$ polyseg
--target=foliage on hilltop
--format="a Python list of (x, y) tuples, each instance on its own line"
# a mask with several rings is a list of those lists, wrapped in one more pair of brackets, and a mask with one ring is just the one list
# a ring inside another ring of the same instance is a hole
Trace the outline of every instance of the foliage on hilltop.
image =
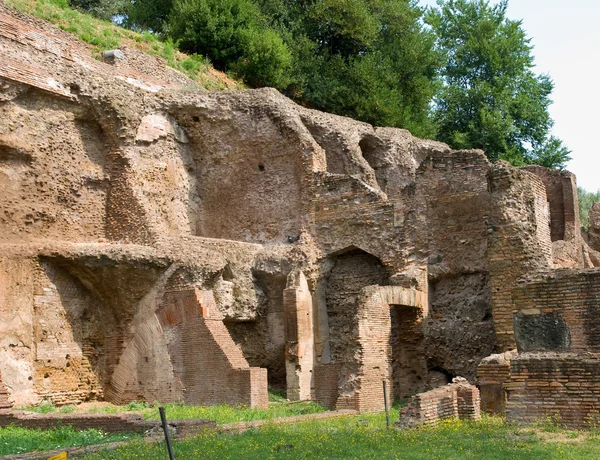
[[(436, 8), (423, 9), (414, 0), (68, 0), (71, 6), (137, 32), (155, 48), (169, 51), (168, 63), (187, 72), (203, 73), (212, 63), (215, 68), (253, 87), (272, 86), (302, 105), (350, 117), (376, 125), (406, 128), (417, 136), (435, 138), (461, 149), (482, 148), (491, 160), (505, 159), (516, 165), (537, 164), (552, 168), (564, 168), (570, 153), (561, 140), (551, 135), (552, 121), (549, 112), (553, 83), (549, 75), (536, 75), (530, 40), (520, 21), (506, 17), (507, 0), (494, 4), (487, 0), (439, 0)], [(7, 0), (9, 4), (29, 4), (29, 12), (37, 13), (36, 3), (66, 6), (67, 0)], [(77, 20), (71, 22), (65, 30), (78, 29)], [(87, 32), (79, 36), (89, 42), (91, 36)]]

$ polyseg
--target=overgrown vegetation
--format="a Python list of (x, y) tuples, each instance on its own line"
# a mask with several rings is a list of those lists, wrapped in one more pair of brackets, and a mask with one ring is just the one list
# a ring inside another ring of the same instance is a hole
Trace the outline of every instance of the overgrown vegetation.
[[(251, 408), (243, 406), (235, 407), (225, 404), (213, 406), (188, 406), (176, 403), (164, 405), (168, 419), (172, 420), (194, 418), (202, 418), (212, 420), (220, 424), (257, 420), (270, 420), (276, 418), (318, 413), (326, 410), (320, 405), (313, 402), (301, 402), (291, 403), (275, 393), (269, 393), (270, 404), (268, 409)], [(84, 409), (70, 405), (58, 407), (48, 403), (44, 403), (40, 405), (22, 408), (21, 409), (40, 413), (71, 413), (75, 412), (94, 413), (110, 413), (133, 412), (140, 413), (146, 420), (159, 420), (158, 403), (150, 404), (143, 402), (132, 402), (126, 405), (120, 406), (104, 403), (96, 405), (86, 405)]]
[[(549, 134), (553, 123), (548, 111), (553, 84), (549, 75), (535, 75), (531, 43), (520, 21), (506, 18), (507, 0), (492, 4), (489, 0), (438, 0), (438, 7), (425, 10), (413, 0), (87, 0), (6, 0), (9, 4), (51, 21), (90, 44), (97, 54), (106, 49), (125, 44), (166, 59), (169, 65), (187, 74), (209, 89), (240, 88), (242, 79), (252, 87), (273, 86), (303, 105), (383, 126), (403, 127), (420, 137), (438, 138), (456, 148), (482, 148), (492, 160), (503, 158), (515, 164), (539, 164), (552, 168), (564, 168), (570, 153), (561, 140)], [(72, 6), (106, 20), (102, 21), (68, 8), (67, 1)], [(236, 76), (236, 81), (212, 69), (211, 62), (220, 70)], [(118, 27), (105, 19), (125, 26)]]
[(93, 54), (98, 58), (103, 51), (121, 46), (126, 46), (157, 57), (163, 58), (169, 66), (182, 72), (208, 90), (236, 89), (246, 87), (241, 81), (231, 78), (225, 74), (214, 69), (209, 60), (199, 55), (187, 55), (180, 52), (171, 40), (162, 41), (155, 35), (147, 32), (140, 33), (120, 27), (108, 21), (99, 19), (71, 8), (66, 0), (4, 0), (5, 4), (46, 20), (71, 33), (84, 42), (88, 44)]
[(588, 227), (588, 220), (589, 212), (593, 204), (600, 201), (600, 189), (594, 193), (595, 192), (589, 192), (582, 188), (578, 186), (578, 190), (579, 212), (582, 225), (586, 230)]
[[(443, 422), (439, 427), (400, 431), (386, 428), (384, 414), (346, 417), (308, 422), (291, 425), (271, 425), (236, 435), (205, 433), (191, 440), (176, 442), (174, 448), (176, 458), (231, 459), (334, 459), (456, 459), (460, 458), (493, 459), (591, 459), (600, 456), (600, 439), (597, 432), (568, 431), (552, 425), (549, 432), (542, 428), (524, 428), (511, 425), (499, 418), (485, 417), (481, 423), (454, 421)], [(127, 446), (85, 457), (91, 459), (163, 458), (165, 448), (163, 444), (149, 445), (135, 442)], [(392, 419), (397, 420), (398, 412), (393, 410)]]
[(90, 429), (83, 431), (76, 430), (67, 426), (49, 430), (28, 429), (11, 426), (6, 428), (0, 428), (0, 456), (36, 451), (45, 451), (78, 446), (82, 446), (127, 440), (135, 439), (140, 437), (139, 435), (129, 434), (118, 434), (110, 435), (95, 429)]

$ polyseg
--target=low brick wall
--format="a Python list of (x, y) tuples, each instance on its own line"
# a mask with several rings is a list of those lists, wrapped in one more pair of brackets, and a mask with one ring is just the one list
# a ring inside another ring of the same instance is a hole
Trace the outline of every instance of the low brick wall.
[(505, 387), (508, 392), (506, 413), (508, 421), (529, 422), (548, 417), (555, 417), (565, 426), (575, 428), (584, 428), (592, 426), (600, 422), (600, 354), (546, 353), (524, 353), (511, 360), (511, 381)]
[[(109, 433), (144, 433), (149, 430), (161, 429), (161, 422), (144, 420), (140, 414), (42, 414), (22, 411), (0, 410), (0, 427), (4, 428), (10, 425), (35, 429), (49, 429), (61, 426), (71, 426), (79, 430), (94, 428)], [(184, 420), (169, 420), (169, 425), (175, 428), (176, 436), (182, 436), (192, 434), (207, 428), (216, 428), (216, 423), (210, 420), (200, 419), (188, 419)]]
[(314, 368), (315, 396), (315, 401), (328, 409), (335, 409), (338, 396), (338, 378), (340, 370), (340, 364), (336, 363), (330, 363), (326, 364), (317, 364)]
[(481, 410), (487, 413), (494, 414), (501, 414), (505, 413), (506, 405), (506, 392), (504, 386), (510, 379), (510, 360), (516, 356), (516, 351), (497, 354), (484, 358), (478, 366), (477, 377), (477, 381), (480, 392), (481, 400)]
[(403, 428), (407, 427), (435, 425), (441, 420), (457, 418), (469, 420), (477, 420), (481, 419), (480, 408), (480, 399), (479, 390), (462, 379), (451, 384), (422, 393), (413, 396), (407, 405), (400, 412), (400, 419), (396, 425)]

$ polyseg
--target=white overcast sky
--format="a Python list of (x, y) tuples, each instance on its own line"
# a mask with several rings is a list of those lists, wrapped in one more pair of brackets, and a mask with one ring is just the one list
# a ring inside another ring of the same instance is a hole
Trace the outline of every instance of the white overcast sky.
[[(550, 108), (550, 113), (555, 122), (553, 133), (564, 141), (570, 150), (572, 159), (566, 168), (577, 175), (578, 185), (590, 191), (600, 190), (600, 129), (597, 125), (600, 119), (600, 0), (509, 0), (507, 15), (510, 19), (520, 19), (523, 23), (523, 27), (532, 41), (537, 73), (548, 73), (554, 81), (555, 86), (552, 96), (553, 104)], [(421, 6), (435, 6), (435, 0), (418, 0)]]

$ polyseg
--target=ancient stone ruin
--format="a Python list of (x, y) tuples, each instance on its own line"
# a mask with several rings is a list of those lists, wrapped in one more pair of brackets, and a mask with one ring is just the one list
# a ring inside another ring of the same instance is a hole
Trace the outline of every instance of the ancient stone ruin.
[(481, 420), (481, 408), (480, 393), (477, 387), (468, 383), (464, 378), (458, 377), (453, 379), (453, 383), (414, 395), (400, 411), (400, 419), (396, 425), (402, 428), (408, 428), (431, 425), (435, 425), (444, 420), (458, 419), (465, 420)]
[[(0, 4), (0, 404), (73, 403), (98, 399), (120, 404), (135, 400), (205, 404), (224, 403), (266, 406), (268, 388), (285, 389), (290, 400), (313, 399), (331, 408), (367, 411), (383, 409), (382, 381), (386, 381), (392, 398), (406, 397), (448, 384), (456, 375), (477, 383), (478, 367), (484, 409), (492, 407), (520, 420), (557, 412), (572, 424), (584, 423), (598, 408), (598, 370), (600, 275), (599, 209), (594, 207), (589, 235), (581, 235), (574, 175), (535, 167), (517, 169), (505, 163), (490, 164), (482, 151), (455, 151), (441, 143), (418, 139), (402, 129), (381, 128), (300, 107), (272, 89), (208, 93), (158, 60), (129, 49), (119, 49), (119, 59), (95, 60), (85, 46), (45, 23)], [(519, 354), (493, 363), (482, 358), (518, 347)]]

